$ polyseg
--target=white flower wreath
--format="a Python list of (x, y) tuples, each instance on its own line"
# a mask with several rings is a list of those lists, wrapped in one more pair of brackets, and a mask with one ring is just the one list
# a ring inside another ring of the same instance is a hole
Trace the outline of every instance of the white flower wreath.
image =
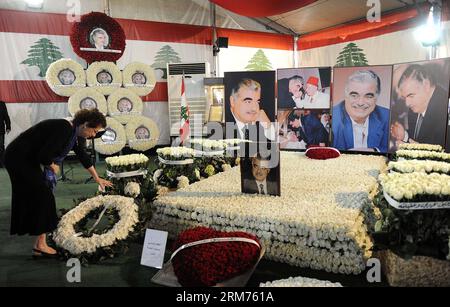
[(61, 59), (52, 63), (47, 70), (46, 75), (46, 80), (50, 88), (58, 95), (67, 97), (72, 95), (81, 88), (86, 87), (86, 74), (81, 64), (78, 63), (71, 59)]
[(128, 143), (131, 148), (135, 150), (141, 151), (145, 151), (150, 149), (154, 147), (158, 143), (160, 133), (158, 127), (154, 121), (149, 118), (142, 116), (135, 116), (130, 120), (126, 126), (126, 132)]
[(68, 109), (71, 116), (74, 116), (76, 112), (82, 109), (92, 109), (96, 108), (104, 114), (107, 114), (107, 103), (104, 95), (99, 92), (93, 88), (84, 88), (79, 90), (75, 94), (71, 95), (68, 101)]
[[(132, 198), (114, 195), (108, 195), (106, 196), (98, 196), (87, 200), (81, 203), (62, 217), (55, 232), (53, 237), (56, 244), (60, 247), (68, 251), (74, 255), (79, 255), (83, 253), (93, 254), (99, 248), (111, 246), (117, 241), (126, 239), (134, 228), (138, 221), (138, 207)], [(117, 210), (119, 215), (120, 219), (109, 231), (101, 235), (95, 234), (90, 237), (83, 237), (79, 234), (75, 233), (74, 225), (84, 218), (90, 212), (94, 209), (104, 207)]]
[(156, 79), (154, 71), (152, 67), (146, 64), (138, 62), (133, 62), (128, 64), (123, 71), (123, 83), (124, 87), (130, 89), (135, 93), (140, 96), (145, 96), (152, 92), (156, 84)]
[(142, 115), (143, 109), (143, 104), (141, 98), (136, 94), (128, 89), (122, 88), (113, 92), (108, 98), (108, 105), (109, 115), (115, 118), (123, 124), (127, 124), (129, 120), (137, 116)]
[(109, 95), (122, 86), (122, 75), (120, 70), (115, 64), (111, 62), (102, 61), (92, 63), (88, 68), (86, 73), (87, 75), (87, 82), (89, 87), (95, 87), (100, 92), (105, 95)]
[(113, 118), (107, 116), (107, 127), (105, 128), (106, 132), (101, 137), (94, 140), (95, 146), (95, 150), (100, 153), (107, 155), (111, 155), (120, 151), (123, 149), (126, 143), (126, 134), (123, 125)]

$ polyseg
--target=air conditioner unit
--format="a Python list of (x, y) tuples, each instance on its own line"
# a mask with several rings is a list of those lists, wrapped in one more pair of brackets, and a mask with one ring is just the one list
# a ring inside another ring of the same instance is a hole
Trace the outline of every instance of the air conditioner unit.
[(210, 77), (210, 65), (206, 62), (201, 63), (189, 63), (167, 64), (168, 77), (167, 81), (168, 85), (169, 114), (170, 130), (170, 136), (179, 136), (181, 112), (181, 82), (183, 74), (185, 78), (185, 88), (186, 98), (190, 112), (190, 126), (191, 136), (201, 137), (203, 134), (203, 126), (207, 118), (207, 103), (204, 84), (204, 77)]

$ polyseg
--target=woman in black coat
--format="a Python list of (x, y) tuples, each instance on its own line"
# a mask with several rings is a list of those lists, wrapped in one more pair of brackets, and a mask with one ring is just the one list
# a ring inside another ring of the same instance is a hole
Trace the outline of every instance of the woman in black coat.
[(46, 233), (52, 232), (57, 227), (57, 219), (55, 199), (53, 193), (53, 189), (56, 183), (56, 173), (60, 170), (56, 163), (62, 161), (69, 151), (74, 150), (80, 161), (102, 188), (113, 185), (108, 181), (100, 178), (84, 148), (86, 139), (95, 137), (98, 132), (106, 127), (106, 120), (103, 114), (95, 110), (82, 110), (76, 113), (72, 121), (64, 119), (53, 119), (43, 121), (25, 131), (9, 144), (5, 153), (5, 166), (9, 174), (12, 186), (12, 197), (11, 234), (38, 236), (33, 247), (33, 256), (48, 256), (55, 255), (56, 251), (47, 245), (46, 238)]

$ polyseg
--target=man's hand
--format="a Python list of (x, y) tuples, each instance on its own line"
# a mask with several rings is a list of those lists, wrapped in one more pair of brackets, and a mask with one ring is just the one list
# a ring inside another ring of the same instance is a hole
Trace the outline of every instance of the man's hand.
[(55, 175), (58, 174), (60, 169), (58, 165), (54, 163), (53, 163), (49, 166), (52, 171)]
[(287, 136), (287, 137), (290, 143), (291, 142), (297, 142), (298, 140), (298, 139), (295, 133), (291, 132), (289, 132)]
[(263, 127), (267, 129), (270, 126), (271, 122), (267, 115), (263, 109), (261, 109), (259, 113), (258, 120), (263, 126)]
[(396, 141), (403, 141), (405, 137), (405, 130), (403, 126), (399, 122), (395, 122), (395, 123), (391, 125), (391, 127), (390, 131), (393, 138), (395, 138)]

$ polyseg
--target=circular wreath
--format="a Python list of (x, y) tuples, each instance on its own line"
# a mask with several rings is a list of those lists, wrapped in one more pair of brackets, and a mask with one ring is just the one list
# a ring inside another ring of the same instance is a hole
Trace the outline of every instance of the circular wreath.
[(95, 62), (90, 65), (87, 70), (87, 82), (89, 87), (94, 87), (100, 92), (105, 95), (109, 95), (122, 86), (122, 75), (120, 69), (114, 63), (110, 62)]
[(124, 87), (130, 89), (135, 93), (140, 96), (145, 96), (152, 92), (156, 84), (156, 79), (154, 71), (152, 67), (146, 64), (138, 62), (133, 62), (128, 64), (123, 71), (123, 81)]
[(126, 133), (129, 146), (131, 148), (138, 151), (145, 151), (150, 149), (157, 145), (159, 138), (160, 133), (158, 127), (154, 121), (149, 118), (142, 116), (136, 116), (131, 118), (126, 126)]
[(105, 128), (105, 132), (100, 138), (96, 138), (94, 141), (95, 146), (95, 150), (101, 154), (107, 155), (111, 155), (116, 153), (122, 150), (126, 144), (126, 134), (123, 125), (119, 123), (116, 119), (107, 116), (107, 127)]
[(68, 103), (68, 109), (71, 116), (75, 116), (76, 112), (82, 109), (92, 109), (96, 108), (105, 115), (108, 112), (106, 98), (99, 92), (93, 88), (86, 88), (79, 90), (69, 98)]
[[(80, 22), (76, 22), (72, 27), (70, 36), (70, 40), (74, 51), (77, 55), (86, 60), (89, 64), (98, 61), (106, 61), (115, 62), (122, 57), (126, 45), (125, 34), (119, 23), (114, 19), (103, 13), (97, 12), (93, 12), (81, 16)], [(92, 51), (81, 50), (80, 48), (95, 48), (92, 43), (91, 40), (92, 33), (98, 29), (103, 30), (107, 37), (107, 43), (106, 50), (117, 50), (121, 53)]]
[(73, 95), (78, 89), (86, 87), (86, 75), (84, 70), (82, 66), (78, 63), (71, 59), (61, 59), (52, 63), (49, 67), (46, 73), (46, 79), (47, 83), (52, 90), (54, 92), (58, 95), (67, 97)]
[[(114, 195), (100, 196), (102, 195), (86, 200), (70, 211), (63, 216), (58, 224), (57, 228), (53, 235), (54, 240), (57, 245), (74, 255), (79, 255), (85, 253), (90, 254), (95, 253), (97, 249), (110, 246), (114, 244), (118, 241), (126, 239), (133, 230), (138, 221), (138, 207), (132, 198)], [(102, 234), (94, 234), (88, 237), (76, 233), (75, 229), (75, 225), (88, 215), (92, 211), (102, 207), (106, 207), (117, 211), (120, 219), (110, 230)]]
[(136, 116), (140, 116), (143, 111), (143, 104), (141, 98), (136, 94), (128, 89), (122, 88), (113, 92), (108, 98), (108, 105), (109, 115), (115, 118), (123, 124), (127, 124), (130, 120)]

